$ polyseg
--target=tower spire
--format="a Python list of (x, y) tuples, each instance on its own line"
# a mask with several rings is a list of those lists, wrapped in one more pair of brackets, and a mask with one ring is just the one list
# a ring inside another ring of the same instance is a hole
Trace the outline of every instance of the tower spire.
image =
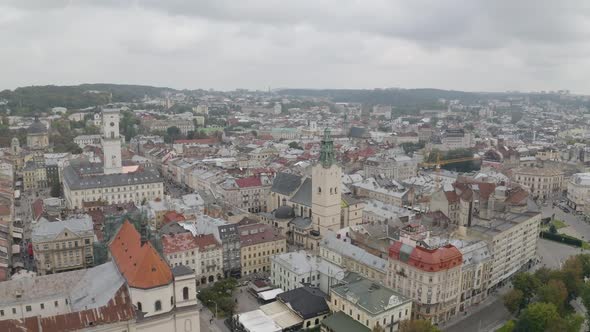
[(325, 128), (324, 132), (324, 136), (321, 142), (320, 161), (323, 167), (327, 168), (331, 167), (334, 162), (333, 141), (331, 137), (331, 132), (329, 128)]

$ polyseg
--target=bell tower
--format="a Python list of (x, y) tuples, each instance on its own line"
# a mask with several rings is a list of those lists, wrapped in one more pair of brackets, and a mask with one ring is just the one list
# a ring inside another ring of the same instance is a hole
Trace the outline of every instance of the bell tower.
[(121, 173), (122, 169), (121, 152), (121, 142), (119, 132), (119, 109), (103, 109), (102, 114), (102, 128), (103, 134), (101, 139), (104, 156), (104, 174), (112, 174)]
[(341, 169), (335, 162), (335, 156), (333, 148), (333, 142), (330, 133), (330, 129), (326, 128), (324, 131), (324, 136), (321, 142), (321, 149), (319, 162), (314, 165), (312, 169), (312, 221), (313, 229), (321, 232), (328, 229), (334, 231), (340, 230), (341, 206)]

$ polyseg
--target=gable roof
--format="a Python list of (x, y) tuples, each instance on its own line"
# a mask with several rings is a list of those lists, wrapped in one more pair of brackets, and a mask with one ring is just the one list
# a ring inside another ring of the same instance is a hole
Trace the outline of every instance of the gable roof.
[(290, 200), (292, 202), (306, 206), (311, 207), (312, 205), (312, 179), (310, 178), (306, 178), (302, 185), (300, 187), (295, 194)]
[(119, 270), (131, 287), (145, 289), (157, 287), (169, 284), (172, 280), (172, 273), (168, 265), (159, 255), (150, 243), (141, 244), (141, 236), (130, 222), (126, 220), (121, 227), (109, 245), (110, 252)]
[(291, 195), (301, 185), (302, 181), (302, 177), (298, 175), (283, 172), (279, 172), (274, 179), (272, 184), (271, 191), (285, 195)]

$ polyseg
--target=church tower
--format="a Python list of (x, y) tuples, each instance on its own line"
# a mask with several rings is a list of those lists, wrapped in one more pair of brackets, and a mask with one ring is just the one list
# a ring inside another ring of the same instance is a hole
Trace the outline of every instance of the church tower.
[(320, 160), (312, 169), (312, 220), (313, 228), (321, 233), (327, 229), (335, 231), (340, 230), (341, 214), (341, 169), (335, 162), (335, 158), (333, 146), (333, 142), (330, 135), (330, 131), (327, 127), (324, 131), (324, 136), (321, 142)]
[(104, 156), (104, 174), (110, 174), (121, 173), (122, 169), (121, 152), (121, 142), (119, 132), (119, 109), (103, 109), (102, 114), (103, 133), (102, 140), (102, 144)]

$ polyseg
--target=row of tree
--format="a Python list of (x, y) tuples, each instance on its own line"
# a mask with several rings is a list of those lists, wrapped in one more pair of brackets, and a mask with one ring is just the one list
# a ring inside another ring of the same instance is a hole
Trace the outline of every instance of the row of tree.
[(504, 305), (516, 318), (505, 325), (500, 331), (505, 332), (522, 332), (551, 331), (574, 332), (579, 331), (584, 320), (583, 316), (576, 313), (570, 302), (581, 297), (586, 307), (590, 309), (590, 286), (585, 283), (584, 278), (590, 277), (590, 254), (581, 254), (570, 258), (563, 263), (561, 269), (555, 269), (541, 268), (533, 273), (526, 272), (517, 274), (512, 281), (513, 288), (504, 296)]

